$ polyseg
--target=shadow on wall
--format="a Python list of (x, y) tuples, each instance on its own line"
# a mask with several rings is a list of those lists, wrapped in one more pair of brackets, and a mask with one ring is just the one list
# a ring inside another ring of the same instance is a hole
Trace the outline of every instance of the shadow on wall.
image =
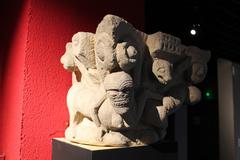
[(0, 52), (0, 97), (1, 98), (3, 93), (2, 92), (4, 76), (6, 65), (8, 60), (8, 56), (14, 35), (19, 19), (20, 14), (23, 7), (23, 1), (19, 0), (2, 0), (0, 3), (0, 20), (1, 18), (0, 24), (1, 28), (0, 45), (1, 43)]

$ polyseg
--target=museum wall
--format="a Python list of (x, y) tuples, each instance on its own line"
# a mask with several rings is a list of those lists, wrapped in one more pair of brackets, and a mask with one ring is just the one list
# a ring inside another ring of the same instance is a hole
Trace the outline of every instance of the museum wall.
[(64, 131), (68, 124), (68, 116), (66, 104), (66, 95), (68, 90), (71, 85), (71, 74), (65, 71), (60, 62), (60, 58), (65, 50), (65, 44), (70, 41), (73, 34), (79, 31), (94, 32), (97, 25), (105, 15), (109, 13), (118, 15), (130, 22), (138, 29), (144, 30), (144, 0), (134, 1), (129, 1), (125, 0), (119, 1), (100, 1), (88, 0), (84, 1), (70, 0), (61, 1), (53, 0), (29, 0), (23, 1), (11, 0), (3, 3), (7, 7), (1, 15), (6, 21), (5, 25), (0, 26), (2, 31), (6, 30), (5, 39), (1, 39), (2, 47), (6, 49), (0, 49), (1, 61), (1, 91), (0, 124), (1, 133), (0, 136), (0, 154), (5, 154), (5, 160), (16, 160), (20, 159), (29, 160), (51, 160), (51, 139), (54, 137), (59, 137), (63, 136)]
[[(21, 127), (22, 114), (23, 98), (24, 76), (24, 70), (25, 48), (25, 43), (27, 39), (27, 26), (28, 18), (27, 13), (28, 3), (23, 3), (18, 1), (18, 2), (9, 4), (5, 3), (4, 4), (1, 9), (0, 19), (5, 20), (5, 22), (1, 21), (1, 37), (0, 41), (1, 45), (0, 50), (1, 55), (0, 60), (1, 68), (1, 84), (0, 117), (0, 155), (5, 154), (9, 155), (7, 159), (20, 159), (21, 141), (20, 141), (22, 126)], [(12, 9), (12, 12), (6, 8), (2, 8), (3, 6), (8, 7)]]

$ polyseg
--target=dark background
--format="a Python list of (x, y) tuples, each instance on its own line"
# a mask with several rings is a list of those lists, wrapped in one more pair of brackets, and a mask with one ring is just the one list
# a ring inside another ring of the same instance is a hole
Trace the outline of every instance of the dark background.
[[(218, 131), (218, 122), (217, 75), (217, 58), (224, 58), (232, 61), (238, 63), (240, 62), (240, 13), (240, 1), (229, 0), (225, 2), (194, 0), (169, 0), (163, 1), (145, 0), (146, 14), (146, 22), (145, 31), (150, 34), (159, 31), (171, 34), (180, 38), (185, 45), (195, 45), (203, 49), (210, 50), (212, 55), (211, 59), (208, 64), (209, 70), (206, 79), (201, 83), (197, 85), (202, 92), (203, 99), (200, 103), (194, 106), (188, 106), (188, 158), (196, 160), (219, 160), (218, 139), (219, 138)], [(195, 24), (199, 24), (196, 36), (192, 36), (190, 33), (190, 29)], [(211, 91), (211, 96), (209, 97), (205, 96), (206, 92)]]
[[(198, 86), (203, 93), (203, 98), (201, 102), (195, 106), (188, 106), (188, 151), (190, 160), (218, 160), (218, 124), (217, 73), (217, 58), (225, 58), (240, 64), (240, 0), (228, 0), (224, 2), (208, 0), (209, 1), (201, 0), (145, 0), (145, 32), (150, 34), (159, 31), (165, 32), (181, 38), (183, 44), (188, 45), (195, 45), (203, 49), (211, 50), (212, 57), (208, 64), (209, 70), (206, 79), (201, 83)], [(14, 27), (16, 26), (19, 14), (22, 8), (22, 0), (13, 0), (11, 7), (7, 6), (10, 2), (5, 4), (4, 1), (0, 3), (0, 25), (5, 29), (1, 31), (0, 40), (1, 44), (8, 44), (0, 47), (0, 53), (6, 53), (10, 50), (10, 46), (14, 32)], [(191, 36), (189, 32), (193, 24), (200, 24), (199, 31), (196, 36)], [(1, 71), (5, 63), (4, 59), (9, 55), (5, 54), (0, 54), (0, 71)], [(208, 98), (204, 95), (208, 90), (212, 91), (212, 97)], [(2, 70), (0, 78), (4, 75)], [(174, 122), (170, 117), (170, 123)], [(126, 11), (130, 14), (132, 10)], [(172, 138), (173, 134), (168, 136)]]

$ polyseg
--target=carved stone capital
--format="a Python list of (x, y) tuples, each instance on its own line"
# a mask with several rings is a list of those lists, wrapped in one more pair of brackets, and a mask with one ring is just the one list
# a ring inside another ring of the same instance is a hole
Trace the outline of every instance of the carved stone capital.
[(201, 82), (205, 78), (207, 71), (207, 63), (210, 58), (210, 52), (198, 48), (194, 46), (186, 46), (182, 44), (180, 38), (161, 32), (157, 32), (149, 35), (143, 32), (138, 30), (131, 24), (125, 20), (115, 15), (106, 15), (96, 28), (96, 33), (80, 32), (73, 35), (71, 42), (67, 43), (65, 53), (61, 58), (61, 62), (65, 69), (73, 73), (73, 83), (68, 92), (67, 98), (67, 102), (70, 118), (70, 124), (65, 133), (66, 139), (79, 143), (103, 146), (132, 146), (137, 145), (150, 144), (163, 139), (166, 134), (168, 115), (174, 112), (183, 105), (190, 104), (195, 104), (201, 100), (201, 91), (194, 84)]

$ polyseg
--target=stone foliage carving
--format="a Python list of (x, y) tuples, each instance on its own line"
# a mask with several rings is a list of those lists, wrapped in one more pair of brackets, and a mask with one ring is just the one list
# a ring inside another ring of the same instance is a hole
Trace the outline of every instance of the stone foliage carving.
[(167, 117), (183, 105), (194, 104), (201, 100), (201, 92), (194, 84), (201, 82), (205, 78), (207, 71), (207, 63), (210, 58), (210, 52), (198, 48), (194, 46), (186, 46), (182, 44), (180, 39), (171, 35), (165, 33), (159, 32), (149, 35), (136, 29), (129, 23), (120, 17), (112, 15), (106, 15), (96, 28), (96, 33), (80, 32), (73, 35), (71, 42), (67, 43), (65, 53), (61, 58), (61, 62), (66, 70), (72, 72), (72, 85), (67, 94), (67, 104), (70, 116), (69, 125), (65, 132), (66, 139), (74, 142), (93, 145), (106, 146), (130, 146), (154, 143), (164, 138), (168, 124)]

